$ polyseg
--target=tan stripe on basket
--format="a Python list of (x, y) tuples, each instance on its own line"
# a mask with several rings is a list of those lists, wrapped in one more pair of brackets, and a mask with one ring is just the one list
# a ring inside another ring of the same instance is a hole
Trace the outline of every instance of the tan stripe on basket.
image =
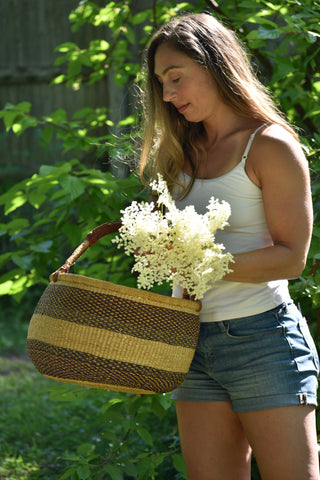
[(164, 370), (171, 371), (179, 371), (183, 373), (187, 373), (186, 364), (193, 359), (194, 350), (187, 348), (175, 346), (121, 334), (109, 331), (107, 335), (102, 335), (101, 329), (75, 324), (58, 319), (34, 314), (29, 327), (28, 336), (29, 339), (35, 339), (64, 348), (69, 348), (98, 356), (115, 360), (154, 367)]
[(115, 284), (97, 279), (80, 275), (67, 273), (69, 274), (59, 274), (58, 279), (59, 285), (74, 286), (78, 288), (104, 294), (113, 291), (113, 293), (122, 298), (160, 307), (169, 308), (173, 310), (182, 311), (197, 315), (201, 309), (201, 301), (193, 301), (177, 298), (170, 297), (152, 292)]

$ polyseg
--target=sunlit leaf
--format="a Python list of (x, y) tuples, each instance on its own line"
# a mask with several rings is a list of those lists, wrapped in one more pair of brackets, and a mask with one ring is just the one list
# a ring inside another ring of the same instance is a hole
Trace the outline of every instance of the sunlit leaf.
[(4, 212), (6, 216), (7, 215), (20, 207), (26, 203), (27, 199), (27, 197), (25, 193), (21, 191), (16, 191), (14, 197), (9, 198), (7, 202), (6, 203)]
[(63, 83), (66, 79), (67, 77), (65, 76), (67, 75), (61, 74), (59, 75), (52, 80), (51, 84), (56, 85)]
[(66, 42), (60, 45), (55, 48), (55, 51), (59, 52), (64, 53), (71, 51), (75, 51), (78, 50), (78, 46), (75, 43), (71, 42)]

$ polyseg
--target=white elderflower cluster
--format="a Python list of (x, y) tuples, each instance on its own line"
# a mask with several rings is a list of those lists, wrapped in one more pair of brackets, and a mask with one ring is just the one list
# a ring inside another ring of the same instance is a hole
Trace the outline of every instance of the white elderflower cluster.
[(180, 286), (196, 299), (201, 299), (207, 290), (211, 288), (214, 282), (221, 279), (225, 273), (231, 272), (228, 264), (233, 261), (231, 253), (224, 253), (224, 245), (215, 243), (215, 234), (217, 230), (224, 228), (231, 213), (230, 205), (226, 202), (220, 203), (212, 197), (207, 207), (207, 212), (203, 215), (197, 214), (193, 206), (188, 206), (181, 210), (177, 208), (168, 190), (166, 182), (158, 174), (158, 182), (154, 181), (151, 186), (158, 194), (157, 206), (165, 206), (165, 214), (155, 209), (155, 204), (144, 202), (140, 203), (134, 202), (122, 212), (122, 225), (119, 230), (119, 235), (113, 240), (119, 247), (124, 247), (124, 251), (128, 255), (134, 254), (135, 262), (132, 272), (138, 272), (138, 288), (150, 289), (155, 284), (160, 285), (165, 281), (170, 283), (172, 287), (176, 285)]

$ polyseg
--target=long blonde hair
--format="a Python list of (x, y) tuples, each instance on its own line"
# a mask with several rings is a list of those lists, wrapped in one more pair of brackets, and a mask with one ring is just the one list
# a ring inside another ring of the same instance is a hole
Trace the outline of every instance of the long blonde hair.
[(267, 90), (257, 78), (251, 66), (245, 49), (234, 32), (225, 27), (216, 19), (207, 13), (185, 15), (164, 24), (153, 37), (146, 53), (146, 68), (147, 72), (146, 83), (143, 95), (144, 116), (145, 120), (143, 140), (140, 162), (140, 172), (142, 180), (146, 183), (160, 173), (166, 180), (170, 191), (178, 182), (177, 177), (183, 167), (186, 156), (191, 158), (191, 153), (196, 159), (201, 149), (199, 140), (203, 132), (203, 123), (190, 123), (181, 115), (177, 111), (172, 104), (164, 102), (162, 96), (162, 88), (154, 73), (154, 61), (156, 50), (161, 44), (166, 43), (171, 48), (187, 55), (213, 75), (223, 101), (241, 116), (256, 119), (264, 123), (275, 123), (281, 125), (297, 139), (297, 135), (276, 106)]

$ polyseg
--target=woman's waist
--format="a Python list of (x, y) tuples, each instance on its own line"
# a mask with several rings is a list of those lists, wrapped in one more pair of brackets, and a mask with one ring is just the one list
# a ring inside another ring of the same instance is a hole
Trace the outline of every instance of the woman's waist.
[(200, 321), (207, 322), (212, 322), (238, 318), (245, 316), (254, 315), (273, 308), (282, 303), (291, 301), (290, 297), (287, 280), (283, 280), (261, 283), (254, 283), (232, 282), (222, 280), (215, 283), (213, 287), (206, 293), (202, 299), (202, 308), (200, 314)]

